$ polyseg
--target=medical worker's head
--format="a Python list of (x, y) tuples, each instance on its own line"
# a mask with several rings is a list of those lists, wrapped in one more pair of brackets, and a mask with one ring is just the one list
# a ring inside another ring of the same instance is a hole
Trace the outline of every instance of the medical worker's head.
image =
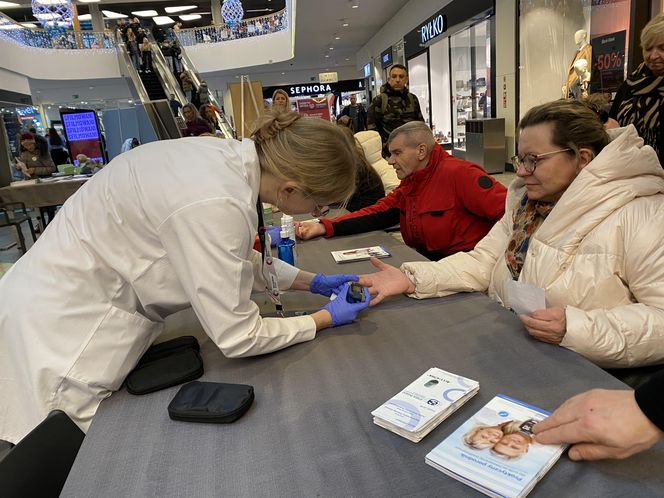
[(316, 213), (324, 206), (335, 203), (345, 203), (355, 190), (355, 180), (357, 164), (356, 151), (353, 141), (338, 127), (328, 121), (318, 118), (303, 117), (296, 113), (289, 112), (269, 112), (259, 118), (252, 137), (255, 143), (262, 173), (261, 186), (261, 197), (264, 202), (269, 202), (288, 214)]

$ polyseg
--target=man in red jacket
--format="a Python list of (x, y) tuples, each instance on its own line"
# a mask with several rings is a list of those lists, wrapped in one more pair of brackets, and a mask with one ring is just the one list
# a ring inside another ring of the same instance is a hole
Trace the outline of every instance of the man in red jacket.
[(332, 219), (320, 219), (319, 223), (299, 223), (296, 235), (305, 240), (321, 235), (328, 237), (336, 235), (346, 235), (387, 228), (398, 223), (405, 243), (430, 259), (436, 260), (457, 252), (471, 250), (503, 215), (505, 206), (506, 189), (479, 166), (449, 155), (435, 142), (432, 132), (424, 122), (413, 121), (397, 128), (390, 135), (388, 140), (389, 160), (401, 182), (399, 187), (373, 205), (352, 213)]

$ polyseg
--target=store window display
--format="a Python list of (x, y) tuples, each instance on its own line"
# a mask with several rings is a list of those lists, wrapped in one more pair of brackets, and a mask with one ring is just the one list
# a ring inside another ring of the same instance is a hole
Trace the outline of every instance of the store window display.
[[(579, 72), (583, 64), (577, 65), (580, 60), (585, 60), (586, 72), (589, 63), (592, 59), (592, 47), (588, 42), (588, 34), (586, 30), (580, 29), (574, 33), (574, 41), (577, 47), (577, 49), (573, 59), (569, 67), (565, 84), (562, 89), (563, 97), (566, 98), (579, 98), (574, 96), (572, 89), (576, 83), (578, 88), (583, 85), (581, 80), (580, 82)], [(588, 73), (588, 82), (591, 76)]]
[(570, 97), (578, 100), (588, 98), (589, 94), (589, 85), (591, 77), (591, 73), (589, 69), (589, 65), (587, 59), (579, 59), (574, 64), (575, 79), (571, 84), (569, 91)]

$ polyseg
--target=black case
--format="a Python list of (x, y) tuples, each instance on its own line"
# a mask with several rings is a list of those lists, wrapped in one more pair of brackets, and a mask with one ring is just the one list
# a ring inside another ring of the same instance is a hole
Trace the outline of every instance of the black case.
[(171, 419), (180, 421), (206, 423), (232, 423), (244, 415), (250, 407), (254, 399), (254, 390), (252, 386), (246, 385), (195, 381), (182, 386), (168, 407), (168, 412)]
[(129, 393), (136, 395), (141, 395), (150, 393), (194, 380), (202, 376), (204, 371), (202, 359), (199, 352), (200, 347), (195, 337), (191, 336), (184, 336), (149, 347), (135, 368), (129, 374), (126, 379), (126, 386)]

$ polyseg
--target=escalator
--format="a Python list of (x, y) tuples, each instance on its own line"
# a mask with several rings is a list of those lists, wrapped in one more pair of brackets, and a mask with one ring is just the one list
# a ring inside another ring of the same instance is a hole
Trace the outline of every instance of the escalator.
[(185, 123), (182, 119), (173, 115), (168, 100), (168, 95), (173, 94), (182, 104), (187, 102), (175, 77), (170, 70), (157, 44), (150, 37), (150, 43), (152, 51), (152, 72), (139, 72), (132, 63), (130, 55), (125, 44), (120, 38), (117, 42), (117, 52), (120, 70), (126, 80), (134, 98), (141, 103), (158, 139), (163, 140), (182, 137), (181, 129)]
[(139, 75), (141, 80), (150, 100), (152, 101), (168, 99), (168, 97), (165, 92), (162, 85), (156, 72), (150, 71), (152, 72), (140, 72)]
[[(229, 122), (224, 112), (223, 106), (220, 105), (211, 89), (210, 88), (209, 98), (210, 102), (216, 109), (216, 122), (217, 128), (225, 138), (232, 138), (236, 137), (236, 132), (232, 125)], [(182, 57), (181, 62), (184, 70), (190, 73), (193, 84), (198, 92), (202, 79), (191, 59), (187, 55), (184, 44), (180, 43), (181, 53)]]
[[(173, 116), (168, 99), (171, 93), (183, 105), (189, 101), (182, 91), (178, 80), (168, 64), (159, 46), (155, 41), (152, 34), (148, 34), (152, 53), (152, 72), (138, 72), (133, 65), (125, 43), (119, 38), (117, 44), (117, 48), (121, 72), (128, 82), (131, 89), (135, 90), (134, 97), (142, 103), (159, 139), (179, 138), (184, 127), (184, 121), (179, 111), (178, 116)], [(223, 109), (211, 91), (210, 96), (210, 103), (218, 110), (215, 114), (217, 127), (224, 138), (235, 138), (235, 131), (226, 118)], [(194, 86), (198, 90), (202, 81), (196, 68), (182, 46), (182, 61), (183, 69), (191, 75)]]

